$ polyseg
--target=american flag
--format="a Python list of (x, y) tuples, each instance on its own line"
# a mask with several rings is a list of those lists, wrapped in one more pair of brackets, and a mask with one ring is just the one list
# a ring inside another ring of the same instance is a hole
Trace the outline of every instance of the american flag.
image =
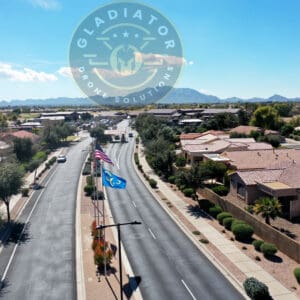
[(110, 164), (114, 165), (110, 158), (105, 154), (102, 148), (98, 145), (97, 144), (95, 151), (95, 159), (102, 160), (105, 162), (109, 163)]

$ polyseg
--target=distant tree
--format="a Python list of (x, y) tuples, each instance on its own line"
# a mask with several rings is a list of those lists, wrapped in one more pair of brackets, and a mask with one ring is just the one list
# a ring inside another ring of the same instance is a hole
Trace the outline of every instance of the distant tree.
[(27, 138), (18, 138), (14, 139), (14, 153), (15, 153), (18, 160), (22, 162), (27, 161), (29, 161), (33, 154), (33, 144), (31, 139)]
[(5, 129), (8, 125), (7, 120), (7, 118), (4, 114), (0, 113), (0, 130), (1, 130)]
[(266, 129), (276, 129), (279, 127), (280, 123), (279, 117), (278, 113), (276, 109), (270, 106), (259, 106), (255, 111), (251, 119), (251, 125), (259, 127)]
[(284, 137), (288, 137), (291, 133), (292, 134), (294, 130), (294, 127), (290, 124), (286, 124), (280, 128), (280, 131), (281, 135), (286, 136)]
[(279, 116), (284, 117), (289, 117), (292, 109), (293, 108), (293, 104), (291, 103), (276, 103), (275, 102), (274, 107), (277, 111), (279, 115)]
[(17, 164), (5, 162), (1, 164), (0, 169), (0, 200), (2, 200), (6, 206), (7, 212), (7, 220), (9, 223), (11, 219), (10, 212), (10, 202), (11, 196), (19, 193), (21, 188), (23, 184), (23, 173), (21, 169)]
[(176, 162), (175, 162), (177, 167), (184, 167), (186, 165), (186, 161), (185, 157), (181, 156), (180, 156), (176, 158)]
[(226, 165), (224, 163), (220, 162), (216, 162), (209, 160), (208, 160), (201, 163), (200, 164), (200, 176), (202, 180), (212, 179), (216, 179), (222, 181), (228, 169)]
[(82, 116), (80, 116), (83, 121), (87, 121), (92, 119), (93, 117), (93, 115), (87, 112), (82, 114), (80, 115)]
[(250, 120), (250, 115), (246, 110), (242, 109), (240, 109), (238, 113), (238, 121), (239, 125), (248, 125), (248, 124)]
[(110, 137), (104, 134), (104, 127), (100, 125), (99, 125), (91, 129), (90, 130), (90, 135), (91, 137), (96, 139), (97, 142), (102, 144), (103, 142), (104, 144), (107, 143), (110, 139)]
[(266, 224), (270, 224), (270, 219), (275, 219), (280, 215), (282, 210), (281, 209), (282, 205), (280, 203), (278, 199), (266, 197), (262, 197), (257, 200), (253, 208), (253, 211), (257, 214), (261, 214), (261, 215), (265, 220)]

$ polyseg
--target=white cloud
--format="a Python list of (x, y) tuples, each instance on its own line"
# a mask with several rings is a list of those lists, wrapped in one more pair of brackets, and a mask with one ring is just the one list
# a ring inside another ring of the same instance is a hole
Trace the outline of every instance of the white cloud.
[(190, 65), (194, 65), (194, 61), (189, 61), (188, 64)]
[(33, 70), (29, 68), (24, 68), (20, 70), (13, 68), (13, 66), (9, 64), (1, 63), (0, 61), (0, 78), (3, 78), (8, 79), (12, 81), (23, 82), (42, 82), (55, 81), (59, 79), (53, 74), (42, 72), (40, 72)]
[(35, 7), (39, 7), (46, 10), (57, 10), (61, 8), (61, 3), (56, 0), (29, 0), (31, 4)]
[(72, 77), (72, 71), (70, 67), (62, 67), (56, 72), (62, 76), (67, 77)]

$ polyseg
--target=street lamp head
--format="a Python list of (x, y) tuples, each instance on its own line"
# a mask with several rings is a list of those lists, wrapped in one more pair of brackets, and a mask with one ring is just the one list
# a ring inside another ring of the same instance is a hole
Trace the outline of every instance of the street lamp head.
[(142, 223), (138, 221), (134, 221), (130, 224), (135, 225), (141, 225)]

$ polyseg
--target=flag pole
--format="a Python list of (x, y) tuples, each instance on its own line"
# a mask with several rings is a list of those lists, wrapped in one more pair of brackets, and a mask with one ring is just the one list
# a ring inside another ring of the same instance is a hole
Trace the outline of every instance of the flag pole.
[[(95, 167), (96, 162), (95, 151), (96, 143), (94, 138), (92, 145), (92, 149), (93, 161)], [(96, 214), (96, 211), (95, 202), (92, 198), (93, 207), (94, 211), (94, 219), (96, 223), (97, 226)], [(93, 184), (94, 186), (94, 193), (95, 191), (95, 187), (96, 189), (95, 182), (95, 175), (96, 174), (91, 174), (91, 176), (94, 180)], [(94, 173), (94, 168), (91, 168), (92, 172)]]
[[(105, 252), (104, 259), (104, 273), (105, 277), (107, 276), (106, 259), (106, 253), (107, 255), (106, 247), (106, 243), (105, 226), (105, 207), (104, 203), (105, 199), (104, 194), (103, 192), (102, 208), (103, 224), (104, 228), (103, 232), (104, 244), (104, 250), (105, 248), (104, 254)], [(103, 181), (103, 163), (105, 162), (102, 162), (101, 165), (101, 178)], [(104, 191), (104, 187), (102, 184), (102, 188)]]

